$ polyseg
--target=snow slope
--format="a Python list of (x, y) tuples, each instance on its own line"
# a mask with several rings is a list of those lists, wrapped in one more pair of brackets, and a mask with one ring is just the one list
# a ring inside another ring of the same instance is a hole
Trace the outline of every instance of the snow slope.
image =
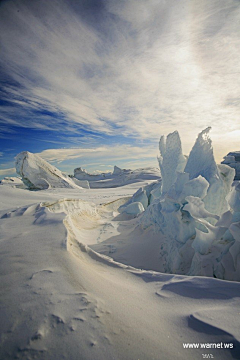
[(96, 174), (91, 174), (87, 173), (84, 169), (80, 168), (74, 169), (74, 175), (73, 179), (75, 178), (79, 180), (88, 180), (90, 188), (104, 188), (117, 187), (127, 185), (136, 182), (140, 182), (148, 180), (160, 180), (160, 173), (158, 168), (145, 168), (133, 170), (127, 169), (121, 169), (114, 165), (114, 171), (112, 172)]
[[(1, 336), (0, 359), (7, 359), (94, 359), (98, 360), (119, 359), (202, 359), (202, 353), (210, 354), (219, 359), (238, 359), (240, 355), (239, 319), (237, 315), (240, 311), (240, 284), (215, 279), (162, 274), (154, 271), (145, 271), (115, 262), (110, 258), (97, 253), (89, 248), (89, 244), (101, 242), (109, 236), (111, 227), (113, 235), (119, 233), (119, 225), (124, 220), (119, 221), (117, 209), (126, 199), (116, 201), (116, 197), (128, 196), (137, 189), (131, 186), (117, 189), (83, 190), (80, 200), (75, 189), (53, 189), (36, 192), (0, 186), (1, 206), (0, 218), (1, 319), (0, 324)], [(184, 349), (183, 343), (215, 344), (220, 343), (233, 345), (233, 349)], [(95, 199), (99, 205), (92, 203)], [(107, 201), (106, 205), (99, 204)]]

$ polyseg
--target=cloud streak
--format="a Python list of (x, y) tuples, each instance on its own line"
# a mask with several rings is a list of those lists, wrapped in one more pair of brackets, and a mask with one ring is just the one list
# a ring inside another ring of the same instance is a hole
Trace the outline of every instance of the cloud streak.
[[(86, 129), (104, 134), (153, 140), (161, 135), (178, 129), (188, 152), (197, 133), (206, 126), (212, 126), (217, 148), (221, 148), (218, 138), (223, 132), (227, 142), (233, 141), (230, 146), (239, 146), (235, 137), (227, 136), (228, 132), (238, 131), (240, 110), (239, 96), (240, 90), (239, 74), (240, 70), (239, 54), (240, 46), (239, 32), (240, 8), (239, 2), (235, 0), (190, 1), (182, 0), (158, 1), (154, 0), (108, 1), (103, 2), (89, 1), (89, 9), (84, 1), (79, 2), (58, 0), (46, 1), (8, 1), (2, 3), (0, 15), (0, 37), (2, 44), (2, 55), (1, 64), (4, 70), (2, 77), (5, 81), (2, 91), (2, 96), (11, 101), (11, 106), (3, 107), (2, 126), (18, 126), (57, 131), (75, 132), (79, 129)], [(42, 108), (52, 112), (55, 116), (41, 114)], [(98, 9), (93, 8), (98, 2)]]
[(16, 169), (14, 168), (9, 168), (7, 169), (0, 169), (0, 176), (11, 175), (16, 174)]
[[(150, 146), (146, 147), (141, 147), (126, 145), (118, 144), (114, 146), (105, 146), (94, 148), (83, 148), (61, 149), (51, 149), (45, 150), (37, 154), (44, 159), (50, 162), (57, 162), (59, 163), (68, 160), (79, 159), (83, 159), (87, 161), (94, 159), (99, 161), (101, 159), (105, 159), (107, 158), (111, 161), (127, 159), (131, 158), (132, 159), (150, 158), (152, 159), (157, 153), (156, 149)], [(157, 167), (157, 160), (156, 165)]]

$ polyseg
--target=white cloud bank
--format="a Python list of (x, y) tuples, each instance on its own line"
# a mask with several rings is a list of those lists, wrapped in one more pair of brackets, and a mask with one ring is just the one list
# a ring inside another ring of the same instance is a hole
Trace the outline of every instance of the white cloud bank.
[[(10, 77), (22, 85), (22, 89), (17, 90), (9, 84), (4, 87), (19, 103), (26, 112), (36, 109), (46, 108), (64, 115), (68, 122), (68, 129), (77, 124), (101, 133), (151, 139), (178, 129), (188, 152), (198, 132), (209, 125), (213, 127), (212, 135), (219, 159), (229, 150), (238, 150), (239, 138), (231, 135), (239, 129), (240, 101), (239, 61), (240, 41), (240, 3), (236, 0), (171, 0), (167, 1), (157, 0), (105, 1), (101, 14), (103, 18), (96, 17), (96, 23), (71, 8), (69, 2), (61, 0), (41, 1), (8, 1), (2, 3), (0, 15), (0, 37), (2, 44), (2, 55), (1, 64)], [(56, 118), (48, 118), (40, 123), (37, 118), (26, 117), (23, 112), (21, 120), (8, 118), (12, 107), (7, 107), (2, 121), (11, 125), (29, 126), (40, 129), (52, 128), (63, 132), (63, 128)]]

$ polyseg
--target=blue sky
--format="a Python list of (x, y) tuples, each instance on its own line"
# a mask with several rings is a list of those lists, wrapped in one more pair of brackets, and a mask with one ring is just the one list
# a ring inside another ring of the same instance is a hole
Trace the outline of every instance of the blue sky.
[(189, 152), (198, 133), (207, 126), (212, 126), (211, 135), (217, 162), (230, 151), (239, 150), (240, 126), (240, 83), (239, 79), (240, 65), (239, 59), (240, 47), (240, 3), (236, 0), (118, 0), (50, 0), (8, 0), (0, 2), (0, 39), (1, 43), (0, 74), (1, 83), (0, 92), (0, 177), (14, 174), (14, 156), (21, 151), (27, 150), (38, 154), (62, 170), (72, 174), (75, 167), (81, 166), (89, 170), (111, 170), (114, 164), (122, 167), (133, 168), (144, 166), (157, 166), (158, 141), (161, 135), (178, 130), (182, 139), (184, 154)]

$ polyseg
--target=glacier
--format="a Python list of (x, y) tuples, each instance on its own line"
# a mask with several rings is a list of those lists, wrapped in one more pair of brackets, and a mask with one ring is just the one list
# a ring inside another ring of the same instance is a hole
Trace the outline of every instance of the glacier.
[[(153, 228), (155, 233), (160, 233), (164, 235), (158, 238), (163, 272), (170, 273), (214, 277), (227, 280), (240, 281), (240, 181), (234, 181), (235, 170), (225, 164), (216, 164), (213, 152), (212, 142), (209, 136), (210, 126), (199, 134), (193, 147), (188, 157), (183, 156), (180, 137), (177, 130), (166, 137), (161, 136), (159, 144), (160, 155), (158, 159), (162, 177), (159, 181), (141, 188), (123, 205), (119, 208), (119, 212), (125, 212), (131, 203), (131, 210), (136, 209), (136, 214), (139, 226), (143, 229)], [(139, 203), (141, 203), (144, 211), (139, 212)]]

